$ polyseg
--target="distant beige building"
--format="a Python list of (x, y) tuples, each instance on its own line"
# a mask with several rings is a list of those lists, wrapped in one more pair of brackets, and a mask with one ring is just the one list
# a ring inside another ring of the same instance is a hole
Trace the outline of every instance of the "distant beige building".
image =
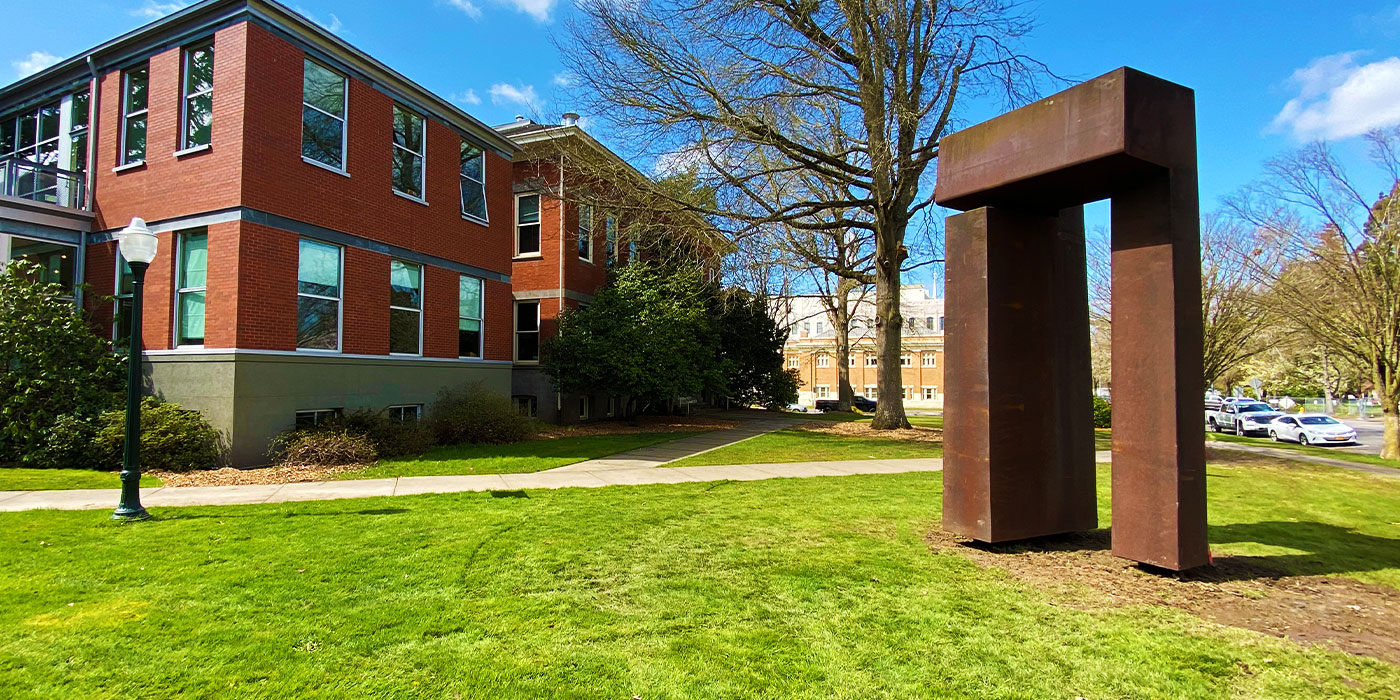
[[(923, 285), (904, 285), (901, 290), (901, 306), (905, 319), (901, 360), (904, 403), (907, 408), (941, 408), (943, 391), (944, 329), (944, 299), (932, 296)], [(832, 320), (819, 297), (812, 296), (785, 297), (778, 324), (791, 329), (784, 348), (785, 366), (799, 371), (799, 403), (811, 407), (817, 399), (837, 398), (839, 388), (836, 360), (836, 335)], [(850, 368), (850, 382), (854, 393), (878, 400), (874, 291), (870, 290), (851, 304), (852, 314)]]

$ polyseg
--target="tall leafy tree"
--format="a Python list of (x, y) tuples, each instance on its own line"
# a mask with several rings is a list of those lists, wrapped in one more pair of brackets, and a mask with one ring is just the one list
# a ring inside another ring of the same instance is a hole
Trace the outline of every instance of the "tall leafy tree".
[(722, 386), (718, 389), (726, 398), (741, 405), (759, 404), (771, 408), (780, 408), (798, 400), (798, 379), (794, 371), (783, 367), (783, 347), (789, 332), (780, 327), (769, 312), (769, 305), (765, 298), (741, 289), (732, 289), (715, 295), (712, 314), (720, 335), (719, 353), (717, 359), (722, 377)]

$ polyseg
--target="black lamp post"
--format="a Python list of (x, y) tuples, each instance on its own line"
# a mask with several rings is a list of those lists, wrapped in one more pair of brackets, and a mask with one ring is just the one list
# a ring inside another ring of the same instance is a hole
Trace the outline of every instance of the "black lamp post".
[(157, 239), (141, 218), (133, 218), (132, 223), (119, 234), (119, 248), (132, 273), (133, 285), (128, 353), (128, 375), (123, 466), (120, 476), (122, 486), (120, 502), (112, 516), (113, 520), (128, 521), (145, 520), (151, 517), (141, 504), (139, 490), (140, 468), (140, 397), (142, 354), (142, 299), (145, 274), (157, 251)]

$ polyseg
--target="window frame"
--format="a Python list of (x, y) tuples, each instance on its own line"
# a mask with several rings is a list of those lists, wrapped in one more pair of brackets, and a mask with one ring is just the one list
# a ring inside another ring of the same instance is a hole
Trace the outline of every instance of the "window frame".
[(582, 395), (579, 400), (579, 420), (591, 420), (591, 397), (587, 395)]
[(392, 119), (391, 132), (396, 131), (398, 118), (397, 112), (401, 111), (417, 119), (420, 124), (421, 139), (420, 146), (421, 151), (416, 151), (406, 146), (399, 145), (397, 141), (391, 138), (391, 156), (397, 156), (397, 151), (401, 150), (417, 156), (419, 160), (418, 175), (418, 185), (421, 192), (417, 195), (398, 189), (398, 182), (393, 181), (393, 164), (397, 161), (396, 157), (391, 159), (391, 187), (394, 193), (409, 199), (426, 204), (426, 164), (427, 120), (425, 116), (395, 100), (391, 112)]
[(412, 420), (415, 422), (422, 420), (424, 405), (419, 402), (414, 404), (396, 404), (387, 406), (385, 409), (385, 415), (392, 419), (396, 417), (392, 414), (396, 410), (400, 411), (397, 419), (401, 424), (410, 422), (404, 418), (403, 409), (414, 409), (414, 414)]
[[(180, 349), (200, 349), (207, 345), (208, 276), (209, 270), (209, 236), (207, 228), (197, 228), (175, 232), (175, 249), (174, 304), (173, 347)], [(182, 299), (183, 295), (202, 291), (205, 296), (205, 310), (202, 343), (181, 343), (183, 312)], [(184, 251), (189, 237), (194, 235), (203, 235), (205, 239), (205, 285), (198, 287), (185, 287)]]
[(122, 293), (122, 281), (124, 276), (123, 267), (130, 267), (124, 264), (125, 262), (119, 247), (116, 249), (113, 296), (112, 343), (116, 343), (121, 340), (120, 335), (123, 325), (130, 326), (130, 324), (121, 324), (121, 307), (123, 301), (129, 301), (134, 297), (134, 293)]
[[(181, 101), (180, 110), (180, 130), (177, 154), (207, 147), (212, 144), (213, 97), (213, 75), (214, 43), (213, 36), (202, 41), (194, 43), (183, 48), (180, 82)], [(189, 143), (189, 105), (192, 100), (206, 95), (210, 98), (210, 128), (209, 141), (202, 143)], [(210, 56), (210, 80), (208, 89), (189, 94), (190, 59), (193, 53), (202, 50), (207, 50)]]
[(789, 369), (800, 369), (800, 360), (798, 356), (792, 356), (788, 358), (787, 367)]
[(828, 368), (830, 365), (830, 356), (824, 354), (817, 356), (816, 365), (819, 368)]
[[(538, 397), (533, 395), (511, 395), (512, 404), (521, 415), (531, 418), (536, 418), (538, 415)], [(528, 406), (528, 411), (521, 410)]]
[[(485, 225), (489, 225), (489, 208), (486, 193), (486, 172), (487, 162), (485, 150), (464, 138), (461, 141), (461, 147), (468, 147), (475, 148), (478, 152), (476, 158), (481, 161), (481, 178), (479, 182), (470, 178), (463, 170), (463, 165), (459, 157), (459, 199), (462, 205), (461, 210), (462, 216), (468, 220)], [(481, 216), (467, 212), (465, 208), (465, 187), (468, 182), (478, 183), (480, 187), (483, 212)]]
[(614, 213), (610, 212), (605, 214), (605, 230), (606, 266), (614, 266), (617, 262), (619, 250), (618, 247), (618, 216)]
[[(514, 250), (514, 258), (533, 258), (542, 257), (542, 195), (537, 192), (525, 192), (515, 194), (514, 233), (515, 237)], [(523, 253), (520, 246), (520, 231), (522, 226), (533, 226), (537, 227), (536, 238), (536, 250)], [(521, 223), (521, 201), (529, 197), (537, 197), (536, 219), (533, 223)]]
[(874, 368), (878, 367), (878, 354), (872, 354), (864, 356), (864, 366), (868, 368)]
[[(390, 258), (390, 283), (389, 287), (390, 297), (389, 307), (391, 319), (389, 328), (390, 334), (390, 356), (409, 357), (423, 357), (424, 339), (423, 335), (424, 319), (423, 309), (425, 305), (426, 265), (396, 258)], [(392, 294), (393, 290), (392, 271), (394, 262), (407, 266), (415, 267), (419, 270), (417, 291), (419, 307), (415, 309), (408, 307), (397, 306), (393, 303)], [(392, 315), (395, 310), (404, 311), (412, 311), (417, 313), (417, 351), (412, 353), (396, 352), (392, 350)]]
[[(118, 157), (118, 166), (134, 166), (145, 163), (149, 154), (149, 122), (150, 84), (149, 61), (139, 65), (124, 69), (121, 74), (122, 89), (120, 103), (120, 114), (121, 112)], [(145, 136), (141, 157), (137, 159), (129, 159), (127, 144), (128, 123), (134, 118), (144, 118), (143, 129)], [(137, 72), (145, 72), (145, 106), (141, 109), (130, 112), (130, 88), (132, 75)]]
[[(485, 316), (485, 308), (486, 304), (485, 295), (485, 279), (468, 275), (459, 275), (458, 336), (459, 359), (478, 361), (484, 360)], [(461, 315), (461, 283), (463, 279), (469, 279), (476, 280), (479, 286), (478, 298), (479, 304), (478, 313), (480, 317), (474, 318)], [(462, 330), (460, 326), (462, 320), (475, 320), (478, 324), (477, 356), (465, 356), (460, 354), (460, 334)]]
[(878, 401), (878, 384), (873, 385), (864, 385), (865, 392), (862, 394), (865, 398)]
[(931, 385), (924, 385), (922, 388), (922, 400), (929, 401), (938, 400), (938, 387)]
[[(304, 162), (344, 175), (348, 176), (348, 121), (349, 77), (314, 58), (304, 54), (303, 75), (303, 95), (302, 102), (303, 110), (308, 107), (323, 115), (339, 121), (341, 125), (340, 165), (334, 165), (308, 157), (304, 152), (306, 121), (304, 111), (300, 119), (302, 130), (302, 147), (301, 157)], [(306, 101), (305, 82), (305, 68), (306, 64), (313, 64), (340, 78), (342, 83), (342, 116), (333, 115)]]
[(900, 367), (913, 367), (913, 357), (911, 353), (902, 353), (900, 359)]
[[(541, 309), (539, 300), (528, 300), (515, 300), (513, 308), (513, 361), (522, 364), (539, 364), (539, 356), (540, 317)], [(536, 357), (532, 360), (520, 360), (520, 350), (519, 341), (522, 333), (533, 333), (536, 337)], [(520, 309), (521, 304), (533, 304), (535, 308), (535, 329), (531, 331), (521, 331), (519, 327)]]
[[(299, 250), (297, 279), (298, 285), (297, 294), (298, 300), (303, 296), (316, 299), (335, 301), (337, 305), (337, 321), (336, 344), (334, 349), (301, 347), (298, 337), (296, 351), (300, 352), (321, 353), (339, 353), (343, 351), (344, 278), (345, 274), (345, 248), (339, 245), (304, 237), (298, 237), (298, 244)], [(337, 249), (338, 255), (338, 276), (337, 289), (340, 293), (340, 297), (331, 297), (301, 292), (299, 287), (300, 281), (300, 242), (304, 240), (316, 245), (321, 245)], [(299, 328), (300, 320), (300, 314), (298, 309), (297, 319)]]
[(816, 385), (814, 389), (815, 398), (820, 399), (826, 399), (830, 398), (830, 385)]
[[(343, 417), (343, 407), (337, 407), (333, 408), (301, 409), (294, 411), (294, 429), (302, 429), (304, 426), (299, 425), (298, 416), (310, 414), (311, 418), (311, 425), (305, 427), (316, 427), (323, 421)], [(328, 414), (325, 418), (321, 418), (322, 414)]]
[(921, 367), (930, 368), (937, 367), (936, 362), (936, 353), (932, 352), (921, 353)]
[[(577, 228), (578, 242), (577, 252), (580, 260), (587, 263), (592, 264), (594, 259), (594, 205), (590, 203), (579, 203), (578, 208), (578, 224)], [(583, 216), (586, 209), (587, 217)], [(587, 220), (587, 226), (583, 223)]]

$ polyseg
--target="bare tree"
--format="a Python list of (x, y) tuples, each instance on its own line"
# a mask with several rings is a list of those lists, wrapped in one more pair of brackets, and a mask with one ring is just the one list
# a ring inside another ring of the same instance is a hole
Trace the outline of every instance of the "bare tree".
[(1211, 214), (1203, 218), (1201, 238), (1202, 262), (1202, 309), (1204, 352), (1203, 360), (1204, 380), (1207, 387), (1227, 377), (1243, 363), (1268, 347), (1261, 335), (1270, 325), (1271, 319), (1265, 304), (1266, 294), (1262, 287), (1256, 267), (1249, 260), (1249, 240), (1238, 225), (1217, 214)]
[[(994, 94), (1009, 103), (1024, 102), (1044, 68), (1017, 53), (1014, 44), (1030, 27), (1012, 0), (972, 0), (956, 3), (909, 0), (661, 0), (637, 3), (585, 0), (560, 47), (577, 81), (574, 93), (640, 155), (697, 166), (719, 195), (712, 214), (731, 218), (736, 236), (775, 222), (803, 230), (864, 230), (873, 236), (880, 394), (888, 397), (902, 394), (900, 285), (909, 222), (933, 204), (927, 180), (942, 138), (954, 124), (956, 108), (967, 96)], [(832, 185), (835, 198), (810, 199), (802, 188), (772, 187), (774, 179), (786, 183), (792, 173), (808, 173)], [(882, 401), (871, 425), (880, 429), (907, 427), (902, 402)]]
[(1319, 142), (1266, 164), (1267, 177), (1230, 201), (1233, 211), (1258, 228), (1263, 245), (1248, 259), (1271, 285), (1270, 296), (1280, 313), (1287, 314), (1298, 326), (1336, 352), (1347, 356), (1369, 371), (1375, 393), (1384, 413), (1384, 441), (1381, 457), (1400, 460), (1400, 280), (1400, 132), (1399, 128), (1369, 134), (1372, 161), (1386, 175), (1389, 189), (1373, 199), (1362, 194), (1326, 145)]

